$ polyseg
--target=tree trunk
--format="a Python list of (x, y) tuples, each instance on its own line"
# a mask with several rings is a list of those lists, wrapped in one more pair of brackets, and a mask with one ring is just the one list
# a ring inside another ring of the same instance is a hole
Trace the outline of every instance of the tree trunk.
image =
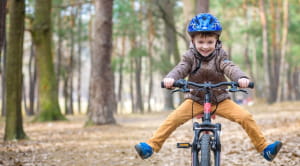
[(88, 116), (89, 120), (88, 124), (98, 124), (96, 125), (115, 123), (115, 119), (113, 115), (117, 108), (116, 105), (116, 100), (115, 98), (113, 74), (111, 67), (112, 36), (112, 14), (113, 0), (99, 0), (95, 2), (95, 21), (93, 25), (93, 33), (92, 46), (93, 52), (91, 60), (91, 67), (90, 94), (90, 98), (88, 106)]
[(6, 29), (5, 31), (6, 27), (6, 6), (7, 0), (1, 0), (0, 3), (0, 57), (2, 52), (2, 51), (4, 47), (5, 37)]
[(300, 69), (299, 67), (295, 67), (295, 68), (292, 75), (293, 79), (292, 84), (294, 88), (293, 93), (294, 91), (295, 100), (300, 100), (300, 89), (299, 84), (300, 86)]
[[(254, 74), (253, 73), (251, 60), (249, 54), (250, 37), (248, 31), (246, 31), (245, 34), (245, 49), (244, 51), (245, 63), (248, 73), (250, 74), (251, 80), (255, 82), (254, 78)], [(246, 2), (245, 0), (243, 5), (244, 11), (245, 25), (248, 30), (248, 24), (249, 24), (248, 22), (249, 18), (248, 20), (248, 15), (247, 8), (248, 10), (247, 1)]]
[[(164, 36), (165, 40), (166, 48), (165, 58), (162, 59), (166, 59), (171, 60), (170, 66), (174, 66), (176, 64), (180, 61), (180, 57), (178, 48), (177, 41), (176, 31), (174, 31), (175, 27), (174, 14), (174, 8), (175, 4), (174, 2), (170, 0), (165, 0), (167, 1), (160, 1), (158, 5), (159, 5), (161, 13), (162, 13), (162, 18), (164, 22)], [(165, 93), (165, 109), (172, 109), (174, 108), (173, 103), (173, 98), (171, 94), (169, 93)], [(167, 73), (162, 73), (165, 74)]]
[(271, 33), (271, 41), (270, 39), (271, 47), (268, 61), (269, 63), (269, 67), (270, 87), (270, 97), (269, 101), (271, 102), (275, 102), (277, 98), (278, 94), (279, 78), (280, 74), (279, 73), (280, 65), (281, 43), (280, 45), (281, 37), (280, 33), (281, 29), (281, 16), (282, 10), (281, 9), (282, 4), (279, 2), (282, 0), (272, 0), (268, 3), (270, 3), (271, 17), (272, 15), (271, 24), (272, 28), (270, 29)]
[[(78, 23), (78, 67), (77, 74), (78, 72), (77, 87), (77, 105), (78, 113), (81, 113), (81, 67), (82, 67), (81, 63), (82, 42), (82, 16), (83, 15), (79, 14)], [(81, 13), (81, 6), (79, 9), (79, 13)]]
[(63, 43), (63, 33), (61, 33), (63, 28), (62, 22), (63, 12), (61, 9), (58, 9), (57, 24), (56, 22), (57, 26), (58, 34), (57, 38), (57, 43), (56, 48), (57, 48), (56, 52), (55, 65), (55, 70), (57, 86), (58, 90), (58, 95), (61, 89), (60, 84), (62, 78), (63, 85), (62, 90), (62, 91), (64, 99), (64, 113), (66, 113), (66, 108), (67, 106), (65, 102), (67, 100), (65, 94), (65, 72), (63, 72), (62, 61), (63, 55), (62, 51)]
[(4, 140), (17, 140), (26, 138), (26, 135), (23, 129), (22, 114), (21, 102), (22, 98), (22, 68), (23, 46), (24, 29), (25, 7), (25, 0), (10, 0), (10, 8), (9, 10), (10, 14), (9, 23), (8, 46), (7, 54), (8, 54), (6, 61), (6, 79), (7, 77), (6, 84), (6, 107), (7, 105)]
[(69, 108), (66, 112), (67, 115), (72, 115), (74, 114), (73, 101), (73, 85), (74, 67), (74, 53), (75, 41), (74, 36), (75, 36), (74, 32), (75, 24), (76, 10), (74, 13), (74, 10), (76, 9), (72, 8), (72, 13), (70, 21), (71, 21), (70, 40), (70, 61), (68, 69), (69, 69), (68, 72), (68, 86), (69, 102), (68, 104)]
[(159, 3), (161, 14), (162, 12), (162, 18), (164, 22), (164, 32), (165, 42), (167, 46), (167, 55), (169, 56), (171, 57), (169, 58), (174, 60), (174, 64), (177, 64), (180, 60), (180, 56), (178, 48), (175, 24), (174, 17), (174, 11), (175, 3), (171, 0), (167, 0), (163, 1), (160, 1), (160, 5)]
[[(59, 86), (60, 79), (61, 75), (62, 61), (62, 52), (63, 38), (61, 33), (58, 33), (57, 49), (56, 58), (56, 65), (55, 69), (57, 71), (55, 72), (57, 77), (57, 81), (58, 89), (60, 89)], [(57, 24), (58, 28), (57, 26), (58, 31), (62, 31), (62, 11), (59, 11), (59, 14)]]
[(147, 100), (148, 106), (147, 110), (148, 112), (152, 112), (151, 103), (153, 84), (153, 58), (152, 51), (153, 43), (155, 35), (155, 28), (153, 19), (153, 15), (151, 10), (148, 10), (147, 13), (147, 17), (149, 28), (147, 36), (148, 40), (148, 58), (149, 66), (148, 64), (149, 78), (148, 98)]
[(6, 101), (5, 95), (6, 97), (6, 77), (4, 73), (7, 71), (5, 71), (6, 69), (6, 60), (7, 54), (6, 56), (7, 52), (6, 45), (6, 40), (4, 43), (3, 55), (1, 55), (1, 83), (2, 86), (0, 87), (2, 88), (1, 93), (2, 99), (1, 106), (2, 110), (1, 111), (1, 115), (4, 116), (6, 115), (6, 103), (5, 99)]
[[(24, 81), (22, 81), (22, 93), (21, 91), (22, 97), (22, 101), (23, 105), (26, 115), (27, 115), (29, 111), (29, 107), (27, 105), (27, 96), (26, 98), (27, 94), (26, 96), (26, 90)], [(23, 73), (22, 75), (22, 79), (24, 77)]]
[(196, 13), (208, 13), (209, 11), (209, 0), (197, 0), (196, 5)]
[(38, 93), (39, 98), (38, 102), (39, 114), (35, 117), (35, 121), (43, 121), (64, 120), (66, 119), (61, 113), (58, 100), (58, 88), (56, 76), (54, 70), (54, 66), (52, 56), (52, 44), (51, 15), (51, 1), (47, 0), (36, 0), (35, 7), (35, 17), (32, 28), (33, 40), (35, 45), (36, 51), (36, 56), (38, 71), (38, 77), (39, 81)]
[(5, 88), (5, 74), (2, 74), (6, 71), (4, 71), (5, 65), (4, 67), (5, 62), (5, 58), (6, 50), (5, 52), (6, 42), (6, 6), (7, 0), (1, 0), (0, 3), (0, 65), (1, 83), (1, 98), (2, 96), (1, 105), (1, 116), (5, 116)]
[(30, 52), (29, 64), (28, 68), (29, 78), (29, 110), (27, 114), (29, 116), (30, 116), (34, 115), (35, 109), (35, 102), (36, 86), (37, 76), (35, 54), (34, 49), (34, 45), (35, 44), (31, 43)]
[(265, 84), (264, 88), (265, 92), (265, 96), (268, 100), (268, 102), (271, 102), (270, 89), (271, 91), (270, 84), (270, 72), (268, 63), (269, 59), (268, 50), (268, 35), (267, 24), (267, 20), (265, 10), (264, 2), (263, 0), (259, 0), (260, 17), (261, 21), (262, 28), (263, 44), (263, 59), (264, 75), (265, 81), (264, 79)]
[(126, 46), (125, 48), (125, 36), (122, 36), (121, 43), (122, 46), (121, 50), (121, 54), (119, 58), (121, 59), (121, 63), (120, 61), (118, 71), (119, 75), (118, 90), (118, 101), (121, 108), (122, 109), (123, 104), (122, 97), (123, 81), (123, 68), (124, 64), (125, 50)]
[[(137, 112), (135, 108), (135, 104), (134, 100), (135, 102), (134, 89), (134, 81), (133, 72), (130, 72), (130, 90), (131, 106), (131, 112), (135, 113)], [(133, 61), (130, 57), (130, 71), (133, 71)]]
[(281, 47), (281, 52), (279, 70), (279, 82), (277, 90), (277, 97), (276, 101), (278, 102), (282, 101), (283, 97), (283, 95), (286, 89), (284, 87), (285, 84), (287, 84), (287, 82), (285, 82), (287, 77), (287, 68), (285, 68), (286, 65), (285, 60), (287, 45), (288, 24), (288, 0), (284, 0), (283, 5), (283, 26), (282, 30)]
[(64, 75), (63, 80), (63, 90), (64, 102), (64, 106), (65, 114), (68, 114), (70, 108), (69, 105), (69, 100), (70, 100), (68, 88), (69, 86), (68, 79), (69, 81), (69, 76)]
[(143, 99), (142, 92), (142, 84), (141, 80), (142, 64), (142, 57), (140, 56), (136, 57), (135, 56), (134, 62), (135, 60), (135, 73), (136, 89), (136, 108), (138, 112), (143, 113), (144, 113)]

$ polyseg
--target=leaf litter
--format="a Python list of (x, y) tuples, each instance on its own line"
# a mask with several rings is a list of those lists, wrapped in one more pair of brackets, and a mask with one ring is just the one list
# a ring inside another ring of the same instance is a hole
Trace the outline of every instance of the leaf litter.
[[(157, 128), (167, 116), (170, 112), (163, 112), (159, 113), (152, 113), (141, 115), (116, 115), (118, 124), (114, 125), (105, 125), (101, 126), (83, 127), (87, 116), (83, 115), (69, 116), (69, 121), (62, 122), (40, 123), (30, 123), (30, 118), (25, 117), (24, 129), (30, 140), (3, 142), (4, 128), (4, 119), (0, 119), (0, 166), (186, 166), (190, 165), (191, 155), (189, 149), (176, 149), (176, 142), (190, 142), (193, 136), (192, 125), (192, 120), (178, 128), (167, 140), (159, 153), (155, 153), (150, 159), (144, 160), (140, 159), (134, 149), (134, 145), (150, 138)], [(264, 160), (260, 154), (256, 152), (247, 135), (239, 125), (228, 120), (218, 117), (214, 122), (222, 123), (222, 133), (221, 137), (222, 147), (221, 160), (222, 166), (295, 166), (300, 165), (300, 102), (288, 102), (279, 104), (267, 105), (261, 104), (245, 108), (250, 111), (261, 128), (269, 143), (279, 139), (283, 142), (283, 146), (279, 154), (273, 162), (268, 162)]]

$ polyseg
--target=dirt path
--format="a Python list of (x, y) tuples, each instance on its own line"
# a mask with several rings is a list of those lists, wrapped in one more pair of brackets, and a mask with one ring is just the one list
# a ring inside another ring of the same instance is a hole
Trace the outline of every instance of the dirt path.
[[(25, 141), (4, 143), (3, 139), (4, 123), (2, 118), (0, 121), (0, 165), (11, 166), (94, 166), (183, 166), (190, 165), (190, 150), (180, 149), (175, 149), (176, 142), (189, 142), (192, 138), (192, 122), (190, 121), (177, 129), (166, 142), (160, 152), (155, 154), (149, 160), (141, 160), (136, 154), (133, 147), (136, 143), (147, 140), (166, 117), (168, 112), (162, 113), (155, 113), (144, 115), (129, 115), (117, 116), (118, 125), (111, 125), (83, 128), (85, 117), (81, 116), (69, 117), (70, 121), (66, 122), (44, 123), (25, 123), (24, 128), (30, 139)], [(278, 157), (271, 163), (264, 160), (254, 149), (248, 137), (240, 126), (225, 119), (217, 118), (216, 122), (222, 123), (222, 166), (295, 166), (300, 165), (300, 103), (286, 103), (269, 106), (263, 105), (249, 108), (269, 141), (279, 140), (283, 141), (284, 145)]]

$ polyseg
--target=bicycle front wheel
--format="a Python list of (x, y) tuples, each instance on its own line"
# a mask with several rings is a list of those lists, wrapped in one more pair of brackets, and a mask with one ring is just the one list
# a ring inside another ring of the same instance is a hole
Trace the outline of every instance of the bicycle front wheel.
[(211, 164), (211, 155), (210, 150), (211, 152), (210, 144), (211, 136), (208, 134), (203, 134), (201, 137), (201, 153), (200, 166), (210, 166)]

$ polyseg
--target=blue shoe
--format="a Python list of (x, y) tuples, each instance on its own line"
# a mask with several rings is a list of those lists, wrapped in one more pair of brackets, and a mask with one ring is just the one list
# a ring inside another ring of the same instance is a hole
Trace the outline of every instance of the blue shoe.
[(262, 154), (265, 159), (269, 161), (271, 161), (275, 158), (281, 147), (282, 146), (282, 142), (278, 141), (273, 142), (275, 143), (269, 145), (263, 150)]
[(136, 145), (135, 144), (135, 148), (137, 152), (142, 159), (146, 159), (150, 157), (153, 153), (153, 150), (151, 146), (144, 142), (142, 142), (140, 143)]

